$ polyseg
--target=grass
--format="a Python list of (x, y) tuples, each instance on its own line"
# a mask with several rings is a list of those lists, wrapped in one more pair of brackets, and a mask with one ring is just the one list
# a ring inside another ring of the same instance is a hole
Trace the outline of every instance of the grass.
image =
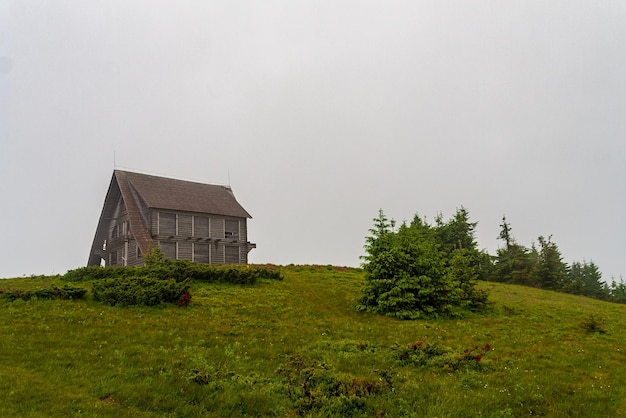
[[(90, 300), (0, 300), (0, 416), (181, 417), (210, 416), (318, 416), (513, 417), (534, 415), (554, 417), (626, 417), (626, 306), (549, 291), (496, 283), (479, 283), (479, 287), (489, 291), (494, 310), (490, 314), (458, 320), (400, 321), (353, 310), (364, 280), (361, 270), (312, 266), (282, 266), (283, 281), (263, 281), (255, 285), (192, 284), (190, 307), (112, 307)], [(63, 284), (57, 276), (1, 280), (0, 288), (26, 289)], [(488, 345), (492, 346), (480, 361), (469, 359), (463, 352)], [(439, 354), (430, 353), (425, 347), (437, 348)]]

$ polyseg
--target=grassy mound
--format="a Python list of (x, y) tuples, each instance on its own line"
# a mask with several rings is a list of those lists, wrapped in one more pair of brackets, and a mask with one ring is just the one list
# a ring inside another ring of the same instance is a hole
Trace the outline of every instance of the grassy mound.
[[(563, 417), (623, 416), (626, 406), (626, 372), (624, 368), (626, 332), (626, 306), (571, 295), (512, 285), (480, 282), (478, 287), (488, 291), (494, 306), (492, 313), (462, 319), (403, 321), (355, 310), (364, 279), (362, 270), (324, 266), (293, 266), (277, 268), (285, 280), (259, 279), (254, 285), (240, 286), (219, 282), (191, 282), (192, 299), (186, 310), (169, 304), (160, 307), (110, 306), (94, 301), (91, 292), (80, 300), (0, 299), (0, 416), (149, 416), (475, 416), (508, 417), (535, 415)], [(0, 289), (32, 289), (65, 285), (60, 276), (0, 280)], [(89, 290), (98, 279), (75, 282)]]

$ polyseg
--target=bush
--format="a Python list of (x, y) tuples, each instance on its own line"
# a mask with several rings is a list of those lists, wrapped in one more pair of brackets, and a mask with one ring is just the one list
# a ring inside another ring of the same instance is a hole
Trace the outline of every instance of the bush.
[(94, 282), (93, 289), (94, 299), (112, 305), (119, 305), (123, 306), (134, 305), (154, 306), (163, 303), (181, 303), (181, 298), (187, 293), (190, 286), (188, 281), (177, 282), (175, 279), (162, 279), (146, 277), (124, 277), (120, 278)]
[(61, 288), (57, 288), (55, 285), (49, 288), (43, 288), (31, 290), (14, 290), (10, 289), (0, 290), (0, 297), (14, 301), (18, 299), (29, 300), (34, 298), (41, 299), (83, 299), (87, 291), (87, 289), (65, 285)]
[(162, 279), (174, 279), (179, 282), (190, 280), (208, 283), (228, 283), (246, 285), (255, 284), (259, 279), (282, 280), (282, 275), (278, 269), (269, 267), (252, 267), (245, 265), (223, 265), (219, 266), (195, 263), (183, 260), (173, 261), (154, 257), (144, 266), (133, 266), (123, 267), (109, 266), (105, 267), (97, 266), (88, 266), (68, 271), (61, 279), (70, 282), (77, 282), (130, 277), (150, 277)]
[(62, 288), (58, 289), (58, 297), (61, 299), (84, 299), (88, 289), (78, 287), (74, 287), (66, 285), (65, 284)]
[(64, 274), (61, 279), (64, 281), (73, 282), (80, 282), (114, 278), (123, 277), (135, 272), (135, 267), (123, 267), (109, 266), (105, 267), (97, 266), (87, 266), (71, 270)]

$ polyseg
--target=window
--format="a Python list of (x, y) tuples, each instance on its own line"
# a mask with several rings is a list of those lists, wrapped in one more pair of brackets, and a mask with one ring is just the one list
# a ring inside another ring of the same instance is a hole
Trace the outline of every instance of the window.
[(227, 220), (229, 219), (225, 220), (225, 238), (238, 238), (239, 236), (239, 220)]

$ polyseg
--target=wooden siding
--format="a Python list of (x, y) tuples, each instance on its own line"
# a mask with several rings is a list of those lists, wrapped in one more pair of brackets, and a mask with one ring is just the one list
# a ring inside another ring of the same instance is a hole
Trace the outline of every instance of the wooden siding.
[(179, 241), (177, 242), (178, 248), (177, 255), (177, 259), (182, 260), (194, 261), (193, 260), (193, 243), (188, 241)]
[(176, 214), (168, 212), (158, 212), (158, 235), (165, 236), (176, 236)]
[(177, 247), (176, 242), (174, 241), (159, 241), (159, 246), (165, 257), (169, 259), (174, 260), (176, 259)]
[(227, 245), (226, 247), (225, 245), (225, 263), (228, 264), (239, 264), (240, 260), (240, 247), (238, 246)]
[(150, 210), (150, 234), (152, 238), (156, 237), (159, 233), (158, 228), (159, 212), (155, 210)]
[(210, 262), (209, 257), (209, 244), (199, 243), (193, 243), (194, 251), (194, 262), (207, 264)]
[(155, 210), (151, 213), (152, 235), (159, 243), (160, 247), (167, 258), (186, 260), (201, 263), (220, 264), (229, 263), (247, 263), (249, 247), (247, 241), (247, 228), (246, 219), (211, 215)]
[(210, 236), (209, 231), (209, 217), (200, 215), (196, 215), (192, 217), (194, 222), (193, 235), (194, 237), (198, 237), (207, 238)]
[(217, 238), (219, 239), (224, 238), (224, 218), (222, 217), (213, 217), (213, 215), (210, 219), (210, 237), (213, 238)]
[(210, 256), (210, 260), (212, 264), (224, 264), (224, 245), (222, 244), (214, 243), (214, 244), (210, 246), (211, 252)]
[(188, 214), (182, 214), (178, 213), (177, 216), (177, 236), (189, 237), (193, 237), (193, 216)]
[(246, 247), (244, 247), (242, 246), (240, 250), (240, 263), (243, 264), (247, 264), (248, 262), (248, 254), (249, 250), (246, 245)]
[[(240, 233), (239, 240), (243, 242), (247, 242), (248, 241), (247, 232), (247, 220), (244, 218), (242, 218), (239, 225), (240, 229)], [(246, 252), (248, 251), (243, 251)]]
[(141, 252), (138, 247), (137, 241), (133, 239), (134, 240), (129, 240), (128, 253), (127, 258), (127, 262), (129, 266), (137, 266), (143, 264), (143, 259), (141, 255)]

